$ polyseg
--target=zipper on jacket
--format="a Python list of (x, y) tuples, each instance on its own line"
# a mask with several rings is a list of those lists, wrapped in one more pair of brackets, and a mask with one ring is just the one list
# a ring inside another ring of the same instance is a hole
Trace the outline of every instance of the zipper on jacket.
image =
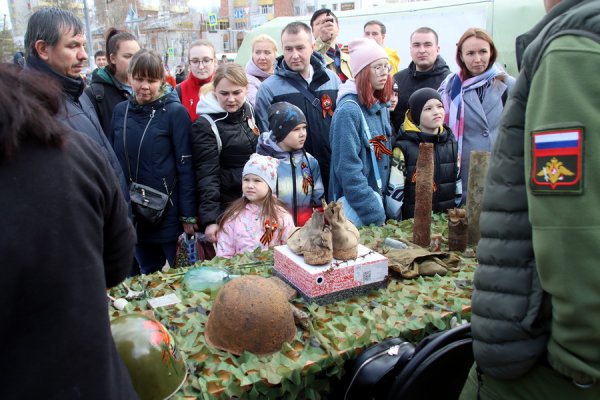
[(168, 200), (172, 207), (174, 206), (173, 202), (171, 198), (171, 193), (169, 191), (168, 184), (167, 186), (166, 178), (163, 178), (163, 184), (167, 194), (168, 194)]
[(289, 152), (292, 175), (293, 192), (292, 194), (293, 216), (294, 224), (297, 225), (298, 223), (297, 217), (298, 209), (297, 205), (296, 182), (296, 167), (294, 158), (292, 152)]

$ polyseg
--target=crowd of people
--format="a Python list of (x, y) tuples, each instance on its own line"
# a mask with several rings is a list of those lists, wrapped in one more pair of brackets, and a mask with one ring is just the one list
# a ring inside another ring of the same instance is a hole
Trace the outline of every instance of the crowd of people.
[[(129, 274), (156, 272), (167, 262), (173, 266), (180, 234), (203, 235), (222, 257), (284, 243), (292, 229), (303, 225), (323, 199), (342, 201), (347, 217), (359, 226), (413, 217), (419, 143), (434, 143), (433, 212), (441, 212), (465, 204), (471, 151), (493, 151), (482, 216), (481, 267), (476, 276), (473, 310), (476, 361), (481, 368), (470, 374), (470, 388), (516, 392), (501, 383), (503, 379), (526, 379), (533, 369), (532, 386), (542, 390), (548, 376), (571, 379), (577, 385), (555, 384), (568, 399), (585, 389), (598, 394), (598, 345), (586, 332), (598, 332), (597, 318), (575, 318), (569, 307), (574, 304), (593, 315), (598, 306), (598, 274), (583, 266), (573, 274), (560, 273), (560, 262), (593, 258), (591, 239), (598, 239), (595, 215), (583, 213), (580, 220), (558, 209), (591, 209), (596, 190), (589, 176), (596, 161), (583, 155), (583, 145), (594, 143), (597, 123), (597, 86), (588, 81), (577, 86), (576, 96), (567, 82), (594, 74), (592, 59), (598, 58), (598, 0), (545, 1), (549, 14), (522, 42), (529, 46), (522, 63), (527, 72), (516, 81), (495, 62), (499, 53), (490, 34), (479, 28), (467, 29), (456, 45), (457, 71), (452, 72), (441, 57), (436, 30), (422, 26), (409, 36), (411, 62), (403, 69), (395, 50), (385, 47), (386, 26), (377, 20), (366, 21), (362, 37), (341, 45), (337, 16), (329, 9), (316, 10), (309, 24), (291, 21), (281, 32), (281, 50), (274, 39), (263, 34), (252, 41), (252, 57), (245, 66), (217, 60), (214, 46), (209, 41), (192, 41), (177, 84), (169, 83), (162, 57), (153, 49), (142, 49), (133, 33), (115, 29), (107, 31), (105, 50), (93, 55), (97, 66), (88, 84), (80, 76), (88, 59), (82, 22), (67, 10), (43, 7), (29, 18), (25, 40), (25, 53), (15, 58), (15, 66), (1, 65), (3, 89), (0, 146), (0, 181), (5, 189), (0, 196), (4, 233), (24, 244), (32, 242), (31, 226), (45, 235), (34, 241), (36, 252), (2, 244), (0, 255), (11, 262), (10, 274), (36, 276), (34, 283), (2, 289), (7, 293), (35, 293), (37, 286), (56, 281), (47, 270), (59, 272), (57, 289), (76, 286), (80, 297), (51, 296), (53, 307), (88, 307), (61, 316), (59, 324), (40, 313), (40, 323), (48, 328), (48, 342), (38, 343), (48, 360), (77, 352), (92, 340), (96, 346), (86, 367), (64, 371), (40, 370), (38, 384), (50, 398), (135, 398), (112, 345), (105, 311), (102, 323), (70, 320), (106, 303), (104, 289), (120, 282)], [(67, 350), (51, 342), (57, 325), (79, 327)], [(32, 344), (27, 339), (28, 324), (16, 316), (7, 319), (26, 342), (11, 346), (9, 353)], [(517, 324), (511, 310), (493, 312), (497, 292), (530, 323)], [(521, 289), (501, 284), (506, 265), (516, 280), (526, 280)], [(33, 315), (46, 299), (29, 300), (21, 315)], [(552, 244), (554, 234), (577, 250), (566, 252)], [(65, 390), (57, 374), (82, 383)], [(582, 280), (573, 276), (587, 277), (577, 301), (569, 300)], [(497, 240), (502, 240), (515, 251), (498, 249)], [(519, 352), (520, 343), (531, 344), (532, 352)], [(520, 308), (511, 293), (530, 303)], [(0, 398), (16, 398), (2, 387)], [(11, 382), (23, 381), (23, 376), (8, 374)], [(574, 28), (591, 32), (577, 37)], [(520, 356), (501, 350), (514, 348)], [(44, 263), (52, 268), (33, 268)], [(546, 364), (538, 359), (547, 353)]]
[[(67, 111), (59, 119), (98, 142), (120, 180), (124, 199), (129, 203), (131, 221), (136, 228), (138, 239), (132, 272), (150, 273), (174, 262), (179, 234), (199, 234), (209, 242), (218, 245), (221, 219), (233, 202), (243, 196), (243, 169), (254, 152), (280, 160), (274, 193), (292, 216), (295, 226), (302, 226), (323, 200), (342, 200), (347, 216), (357, 225), (384, 224), (387, 219), (411, 218), (414, 210), (414, 175), (419, 143), (430, 142), (435, 144), (436, 164), (433, 204), (435, 213), (464, 204), (470, 150), (490, 151), (497, 136), (498, 122), (514, 80), (495, 63), (497, 52), (491, 37), (481, 29), (470, 29), (462, 36), (457, 49), (457, 61), (461, 69), (452, 75), (439, 53), (437, 32), (428, 27), (419, 28), (410, 36), (411, 64), (400, 71), (398, 53), (385, 46), (386, 26), (375, 19), (365, 22), (363, 36), (347, 44), (338, 43), (339, 27), (336, 15), (329, 9), (316, 10), (309, 24), (294, 21), (281, 30), (281, 50), (273, 38), (263, 34), (252, 41), (251, 57), (245, 67), (217, 60), (215, 48), (208, 40), (192, 41), (188, 51), (187, 77), (174, 86), (169, 81), (161, 56), (151, 49), (141, 49), (134, 34), (112, 28), (106, 34), (105, 50), (93, 54), (97, 66), (88, 85), (78, 76), (87, 58), (80, 21), (68, 12), (50, 8), (33, 14), (24, 69), (49, 75), (62, 83)], [(434, 105), (439, 114), (432, 116), (427, 101), (409, 101), (422, 88), (440, 91), (442, 106)], [(47, 41), (49, 33), (35, 31), (36, 17), (55, 27), (58, 44)], [(158, 209), (150, 222), (145, 214), (148, 204), (138, 205), (140, 195)], [(271, 245), (255, 239), (255, 247)]]

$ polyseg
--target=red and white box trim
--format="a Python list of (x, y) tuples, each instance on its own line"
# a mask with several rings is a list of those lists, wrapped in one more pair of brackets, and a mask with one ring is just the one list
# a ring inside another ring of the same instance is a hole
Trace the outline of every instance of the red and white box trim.
[(309, 297), (317, 297), (384, 281), (388, 274), (388, 259), (382, 255), (362, 245), (358, 246), (358, 257), (354, 260), (343, 261), (334, 259), (331, 263), (321, 266), (313, 266), (305, 264), (303, 256), (297, 255), (290, 250), (287, 245), (274, 247), (274, 270), (305, 295)]

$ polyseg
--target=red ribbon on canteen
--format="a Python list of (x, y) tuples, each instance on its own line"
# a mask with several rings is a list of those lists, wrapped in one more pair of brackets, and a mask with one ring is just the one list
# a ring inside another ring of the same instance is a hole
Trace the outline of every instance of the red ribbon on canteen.
[(373, 144), (373, 149), (374, 149), (377, 160), (381, 160), (382, 154), (391, 155), (392, 155), (392, 151), (386, 147), (384, 143), (387, 142), (387, 138), (383, 135), (379, 135), (368, 141), (370, 142), (369, 143)]

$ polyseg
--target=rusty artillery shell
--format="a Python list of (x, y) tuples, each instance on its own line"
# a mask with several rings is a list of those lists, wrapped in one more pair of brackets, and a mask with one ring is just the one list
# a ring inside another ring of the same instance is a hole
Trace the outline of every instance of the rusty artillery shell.
[(450, 251), (465, 251), (467, 246), (467, 232), (468, 226), (466, 216), (466, 211), (463, 209), (455, 209), (448, 209), (448, 225), (449, 229), (448, 240), (448, 246)]
[(433, 143), (421, 143), (419, 146), (419, 153), (416, 168), (415, 209), (413, 232), (413, 242), (418, 245), (424, 247), (429, 247), (431, 240), (432, 206), (434, 169), (433, 152)]

